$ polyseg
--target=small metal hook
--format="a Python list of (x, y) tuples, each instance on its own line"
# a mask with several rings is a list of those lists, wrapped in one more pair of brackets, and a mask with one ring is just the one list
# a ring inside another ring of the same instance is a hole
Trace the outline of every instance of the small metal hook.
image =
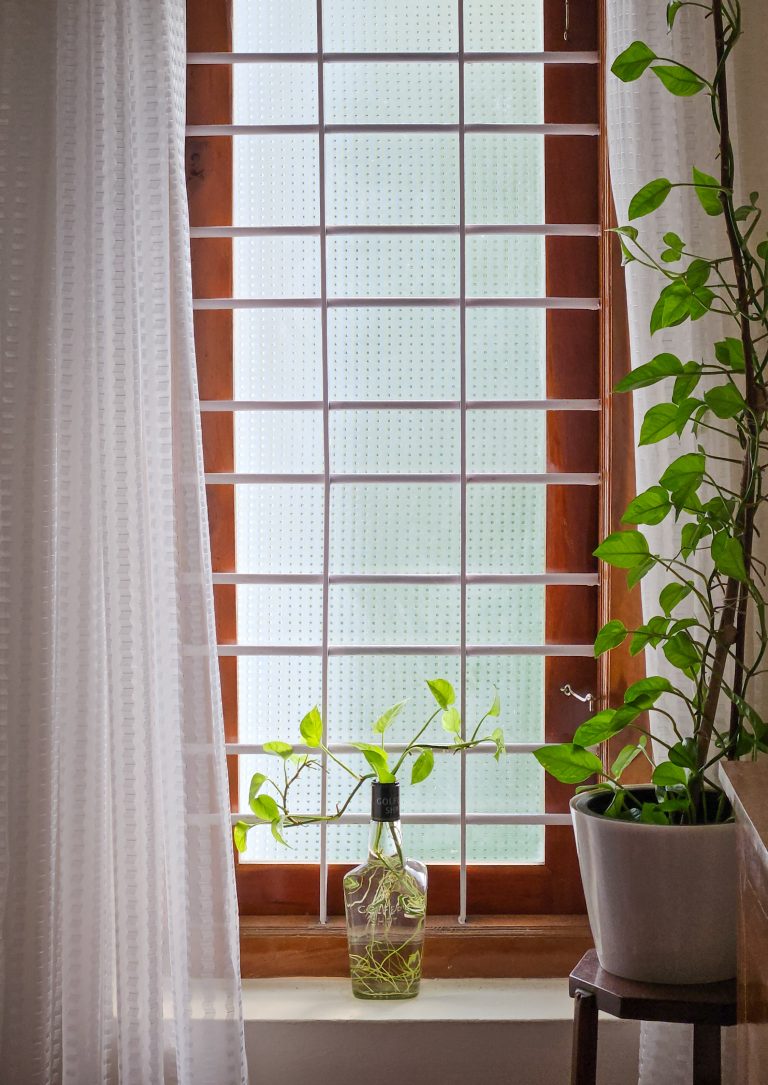
[(580, 694), (573, 690), (569, 683), (567, 683), (560, 688), (560, 692), (567, 697), (573, 697), (582, 702), (588, 704), (589, 712), (592, 713), (595, 701), (595, 696), (590, 692)]

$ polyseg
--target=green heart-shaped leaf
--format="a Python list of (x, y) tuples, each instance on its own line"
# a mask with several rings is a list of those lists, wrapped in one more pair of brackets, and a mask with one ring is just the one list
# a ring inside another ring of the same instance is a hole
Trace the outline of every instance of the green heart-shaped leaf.
[(638, 445), (643, 446), (655, 443), (675, 433), (677, 429), (679, 411), (677, 406), (672, 403), (662, 403), (651, 407), (646, 413), (641, 428)]
[(600, 559), (608, 564), (619, 568), (630, 569), (640, 564), (646, 560), (649, 554), (648, 542), (641, 532), (631, 530), (612, 533), (601, 543), (593, 553)]
[(716, 178), (693, 167), (692, 174), (696, 194), (703, 208), (708, 215), (715, 216), (723, 214), (723, 206), (720, 199), (721, 186)]
[(734, 578), (742, 582), (748, 580), (741, 541), (736, 538), (729, 536), (724, 530), (715, 534), (711, 544), (711, 555), (717, 571), (725, 576)]
[(662, 522), (668, 514), (671, 508), (668, 492), (662, 487), (654, 486), (635, 497), (628, 506), (622, 518), (622, 523), (633, 524), (646, 524), (653, 525)]
[(535, 757), (545, 770), (563, 783), (581, 783), (590, 776), (602, 773), (603, 766), (599, 758), (592, 752), (572, 743), (542, 747), (534, 752)]
[(421, 782), (430, 775), (434, 767), (434, 755), (432, 749), (424, 749), (415, 761), (412, 768), (411, 779), (411, 783), (414, 784)]
[(624, 392), (652, 385), (667, 377), (683, 373), (683, 365), (679, 358), (669, 353), (663, 353), (656, 356), (649, 362), (639, 366), (634, 369), (615, 385), (615, 391)]
[(682, 97), (687, 97), (695, 95), (703, 89), (705, 84), (695, 73), (680, 65), (655, 65), (652, 70), (662, 83), (672, 94)]
[(401, 711), (406, 703), (406, 701), (401, 701), (387, 709), (375, 722), (372, 728), (374, 732), (383, 734), (391, 724), (392, 722)]
[(609, 621), (602, 627), (598, 633), (594, 643), (594, 654), (596, 658), (603, 654), (603, 653), (616, 647), (624, 641), (628, 632), (623, 622), (619, 620), (615, 619)]
[(669, 583), (661, 592), (659, 596), (659, 603), (665, 614), (669, 617), (676, 606), (686, 598), (692, 590), (692, 585), (688, 583)]
[(315, 706), (302, 720), (300, 726), (300, 732), (304, 740), (308, 746), (315, 748), (321, 746), (323, 735), (323, 724), (319, 709)]
[(672, 188), (671, 182), (665, 178), (658, 178), (651, 181), (641, 188), (633, 197), (629, 204), (628, 217), (631, 220), (646, 216), (661, 206), (667, 198)]
[(270, 822), (280, 818), (280, 812), (276, 802), (271, 796), (263, 794), (256, 797), (250, 805), (253, 812), (259, 819)]
[(642, 41), (635, 41), (616, 57), (611, 67), (612, 74), (624, 82), (630, 82), (639, 78), (656, 58), (656, 54)]
[(453, 687), (447, 680), (438, 678), (433, 680), (428, 680), (427, 684), (435, 700), (441, 708), (446, 709), (455, 703), (456, 697)]

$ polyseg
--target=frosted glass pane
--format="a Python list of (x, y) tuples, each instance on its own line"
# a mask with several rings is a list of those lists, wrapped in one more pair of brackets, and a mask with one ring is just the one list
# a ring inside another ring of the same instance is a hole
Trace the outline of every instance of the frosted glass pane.
[(543, 0), (464, 0), (465, 44), (466, 51), (485, 51), (524, 52), (543, 50)]
[(546, 487), (541, 485), (525, 485), (481, 484), (468, 486), (467, 495), (467, 563), (469, 572), (482, 573), (544, 573), (546, 566)]
[(476, 645), (500, 644), (505, 645), (527, 645), (542, 644), (544, 640), (545, 587), (541, 585), (482, 585), (470, 584), (467, 588), (467, 641)]
[(514, 863), (543, 863), (545, 842), (544, 827), (536, 825), (468, 825), (467, 830), (467, 863), (495, 862)]
[(544, 137), (539, 135), (479, 134), (467, 134), (465, 141), (467, 223), (472, 224), (536, 224), (545, 222), (544, 149)]
[[(390, 706), (405, 699), (409, 702), (386, 733), (388, 742), (407, 742), (435, 709), (435, 702), (426, 684), (427, 679), (444, 678), (451, 682), (458, 695), (460, 687), (460, 664), (457, 656), (389, 656), (332, 656), (329, 661), (328, 733), (330, 741), (340, 743), (362, 740), (366, 741), (372, 723)], [(445, 734), (437, 718), (425, 734), (437, 742), (444, 742)]]
[(460, 417), (457, 411), (380, 410), (376, 411), (333, 411), (330, 420), (331, 442), (331, 470), (338, 473), (407, 473), (458, 472), (460, 464)]
[(233, 52), (313, 52), (316, 48), (316, 28), (317, 16), (315, 0), (233, 0)]
[(234, 394), (236, 399), (294, 399), (322, 399), (321, 343), (321, 315), (319, 309), (238, 309), (234, 311)]
[(460, 489), (458, 484), (340, 484), (332, 486), (330, 522), (330, 568), (333, 573), (401, 573), (414, 572), (457, 573), (459, 566), (459, 532), (457, 526), (460, 507)]
[[(322, 585), (237, 585), (237, 617), (238, 641), (243, 644), (260, 645), (322, 645)], [(305, 711), (313, 706), (308, 705)]]
[[(428, 862), (458, 862), (460, 854), (460, 838), (458, 825), (424, 825), (408, 824), (403, 827), (403, 848), (406, 856)], [(367, 854), (368, 830), (367, 826), (341, 825), (330, 827), (328, 833), (328, 848), (329, 862), (356, 864), (363, 861)]]
[(467, 238), (466, 245), (467, 269), (467, 294), (471, 297), (544, 297), (546, 292), (545, 257), (545, 238), (538, 236), (476, 235)]
[(234, 414), (235, 470), (244, 473), (322, 473), (324, 468), (323, 451), (323, 420), (322, 411), (258, 411), (238, 412)]
[(326, 122), (330, 124), (370, 123), (456, 123), (458, 119), (458, 66), (453, 63), (418, 62), (404, 63), (350, 63), (325, 64), (324, 71), (324, 101)]
[(350, 52), (443, 52), (457, 50), (457, 0), (364, 0), (323, 0), (323, 24), (324, 46), (327, 51)]
[(386, 236), (362, 235), (349, 237), (331, 236), (327, 242), (329, 291), (331, 297), (341, 298), (392, 297), (458, 297), (459, 247), (457, 236)]
[(233, 124), (272, 125), (318, 124), (317, 96), (317, 67), (315, 63), (302, 64), (292, 63), (241, 63), (232, 65), (233, 81)]
[[(258, 135), (237, 136), (233, 137), (233, 223), (240, 226), (318, 225), (319, 215), (318, 137), (312, 134)], [(308, 240), (302, 238), (281, 240)]]
[(470, 411), (467, 418), (467, 454), (468, 470), (472, 472), (503, 473), (538, 473), (546, 471), (546, 411), (492, 410)]
[(329, 641), (331, 645), (457, 645), (459, 641), (459, 590), (457, 585), (372, 585), (336, 584), (330, 588)]
[(496, 763), (492, 757), (487, 758), (477, 755), (467, 757), (467, 808), (470, 813), (530, 813), (542, 810), (544, 805), (544, 772), (531, 754), (508, 754)]
[(544, 656), (470, 656), (467, 661), (467, 724), (472, 727), (492, 703), (494, 686), (498, 689), (501, 702), (501, 715), (496, 722), (503, 728), (506, 742), (544, 742)]
[(468, 309), (466, 316), (467, 354), (467, 393), (469, 399), (543, 399), (546, 394), (546, 314), (545, 310), (489, 307)]
[(399, 224), (422, 225), (458, 223), (458, 135), (431, 134), (396, 135), (364, 134), (360, 135), (334, 135), (326, 138), (326, 206), (329, 225), (378, 225)]
[(495, 63), (467, 64), (465, 70), (465, 119), (467, 123), (529, 124), (543, 123), (544, 119), (543, 64), (505, 62)]
[(319, 241), (317, 237), (290, 237), (268, 236), (264, 237), (238, 237), (233, 240), (233, 256), (235, 297), (250, 298), (307, 298), (318, 297), (320, 293), (320, 274)]
[(331, 397), (335, 399), (453, 399), (459, 396), (459, 310), (448, 308), (360, 308), (330, 309), (328, 325)]
[(242, 656), (237, 658), (238, 690), (238, 731), (240, 741), (246, 743), (263, 743), (277, 738), (292, 743), (298, 743), (300, 721), (313, 706), (321, 703), (322, 670), (320, 657), (307, 656)]
[(294, 484), (289, 485), (243, 484), (235, 487), (235, 513), (237, 570), (246, 573), (321, 573), (323, 566), (323, 488), (321, 484), (314, 485)]

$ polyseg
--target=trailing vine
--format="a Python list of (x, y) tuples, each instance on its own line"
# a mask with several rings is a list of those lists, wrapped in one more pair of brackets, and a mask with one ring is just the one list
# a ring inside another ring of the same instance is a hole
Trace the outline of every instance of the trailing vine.
[[(651, 334), (716, 313), (733, 321), (735, 334), (714, 343), (709, 356), (684, 361), (672, 353), (662, 353), (631, 371), (615, 388), (619, 393), (672, 381), (670, 400), (653, 405), (643, 419), (638, 443), (646, 445), (692, 433), (696, 450), (672, 459), (655, 486), (634, 497), (623, 515), (625, 529), (609, 534), (594, 553), (606, 563), (626, 570), (630, 588), (658, 566), (670, 576), (659, 595), (659, 612), (632, 631), (616, 618), (605, 624), (594, 643), (596, 657), (628, 641), (633, 655), (649, 645), (661, 648), (669, 664), (682, 675), (679, 683), (653, 675), (627, 688), (622, 705), (599, 712), (577, 730), (571, 742), (535, 753), (542, 766), (562, 781), (578, 784), (597, 773), (598, 788), (611, 792), (607, 815), (656, 823), (693, 823), (730, 816), (713, 770), (718, 761), (768, 751), (768, 727), (750, 697), (754, 680), (763, 673), (768, 636), (765, 610), (766, 566), (754, 553), (756, 515), (765, 501), (762, 477), (766, 447), (766, 375), (768, 327), (768, 239), (757, 231), (762, 215), (757, 191), (739, 203), (729, 113), (728, 82), (734, 50), (743, 32), (740, 0), (670, 0), (665, 7), (670, 32), (683, 11), (711, 22), (715, 63), (710, 76), (672, 58), (660, 57), (644, 42), (634, 41), (615, 61), (611, 71), (624, 83), (652, 74), (676, 97), (708, 96), (718, 144), (719, 177), (692, 166), (691, 180), (651, 179), (631, 200), (627, 214), (631, 223), (659, 209), (674, 188), (693, 188), (701, 213), (723, 220), (723, 253), (702, 255), (673, 231), (665, 232), (658, 256), (633, 224), (617, 228), (625, 264), (636, 261), (660, 274), (664, 281), (650, 319)], [(645, 803), (621, 784), (622, 773), (638, 755), (650, 760), (657, 801)], [(675, 521), (676, 549), (667, 555), (654, 552), (641, 526), (659, 524), (671, 515)], [(609, 767), (590, 749), (627, 728), (639, 734)], [(677, 739), (669, 743), (640, 722), (644, 714), (665, 716)], [(731, 450), (723, 457), (706, 449), (708, 433), (727, 438)], [(731, 702), (727, 731), (718, 727), (718, 709), (723, 698)], [(740, 478), (735, 490), (722, 480), (722, 462)], [(685, 617), (673, 616), (686, 599), (693, 607)], [(754, 648), (747, 643), (751, 622), (756, 631)], [(717, 794), (714, 804), (705, 794), (709, 788)], [(693, 555), (703, 555), (697, 565), (689, 563)]]

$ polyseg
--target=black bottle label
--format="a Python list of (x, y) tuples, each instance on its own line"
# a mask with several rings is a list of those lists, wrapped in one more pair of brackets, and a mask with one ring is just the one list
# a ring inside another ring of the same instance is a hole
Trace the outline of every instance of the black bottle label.
[(400, 819), (400, 804), (399, 783), (385, 783), (373, 782), (372, 787), (372, 800), (371, 819), (378, 822), (392, 822)]

